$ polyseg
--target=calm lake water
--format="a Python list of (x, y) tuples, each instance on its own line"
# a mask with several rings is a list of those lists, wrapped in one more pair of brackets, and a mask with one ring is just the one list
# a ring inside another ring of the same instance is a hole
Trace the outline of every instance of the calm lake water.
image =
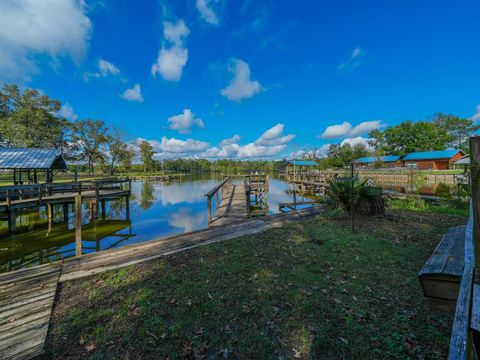
[[(91, 221), (86, 204), (83, 209), (82, 245), (84, 254), (141, 242), (175, 234), (187, 232), (207, 227), (207, 201), (204, 195), (222, 179), (218, 178), (196, 176), (169, 183), (155, 182), (133, 182), (130, 203), (130, 220), (126, 220), (125, 201), (116, 200), (107, 202), (105, 220), (100, 213), (99, 220)], [(9, 236), (5, 222), (0, 225), (0, 272), (8, 271), (57, 260), (75, 255), (73, 212), (71, 206), (68, 224), (63, 221), (63, 208), (57, 205), (54, 212), (54, 223), (49, 229), (46, 212), (44, 208), (17, 217), (17, 232)], [(268, 197), (269, 213), (279, 212), (279, 203), (293, 201), (293, 193), (289, 192), (287, 184), (281, 180), (270, 178), (270, 185)], [(302, 199), (297, 196), (298, 202)]]

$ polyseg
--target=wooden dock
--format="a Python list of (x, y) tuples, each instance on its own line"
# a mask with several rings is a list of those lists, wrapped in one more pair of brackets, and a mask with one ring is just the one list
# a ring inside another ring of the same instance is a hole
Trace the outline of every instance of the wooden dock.
[(58, 283), (90, 276), (94, 274), (152, 260), (166, 255), (191, 249), (205, 245), (233, 239), (242, 236), (255, 234), (273, 228), (280, 227), (286, 222), (293, 220), (307, 220), (322, 213), (323, 209), (319, 207), (313, 207), (301, 211), (282, 214), (244, 221), (238, 224), (229, 226), (218, 226), (183, 234), (163, 238), (142, 243), (80, 256), (59, 261), (51, 264), (38, 266), (27, 269), (15, 271), (0, 275), (0, 359), (30, 359), (39, 357), (44, 355), (44, 348)]
[(10, 232), (15, 231), (16, 223), (16, 211), (24, 209), (46, 206), (48, 210), (49, 221), (53, 212), (53, 206), (60, 204), (64, 204), (64, 215), (66, 220), (68, 217), (68, 204), (74, 203), (77, 195), (80, 195), (83, 201), (89, 202), (95, 205), (95, 213), (98, 213), (98, 204), (101, 204), (103, 209), (106, 200), (110, 200), (124, 197), (128, 200), (131, 193), (131, 179), (110, 179), (106, 180), (87, 181), (66, 183), (38, 184), (7, 186), (0, 187), (0, 220), (4, 220), (8, 222), (8, 227)]
[[(238, 175), (236, 176), (224, 176), (223, 180), (205, 195), (207, 199), (208, 222), (209, 226), (221, 226), (229, 224), (235, 224), (255, 216), (268, 215), (268, 202), (269, 180), (268, 175)], [(215, 198), (215, 209), (212, 208), (212, 199)], [(252, 201), (251, 197), (253, 197), (253, 203), (254, 207), (252, 210)]]
[(5, 360), (10, 359), (30, 359), (44, 354), (44, 346), (46, 339), (52, 310), (61, 268), (61, 264), (44, 265), (0, 275), (0, 358)]
[(248, 219), (249, 212), (247, 208), (247, 192), (244, 184), (232, 184), (232, 185), (224, 187), (222, 193), (221, 201), (216, 211), (216, 216), (211, 220), (210, 226), (220, 226), (242, 222)]

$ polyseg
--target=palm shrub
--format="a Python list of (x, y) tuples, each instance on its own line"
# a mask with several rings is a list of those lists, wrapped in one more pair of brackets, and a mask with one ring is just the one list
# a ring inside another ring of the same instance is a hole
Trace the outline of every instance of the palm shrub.
[(384, 215), (385, 211), (385, 207), (380, 188), (372, 186), (367, 179), (361, 180), (354, 180), (352, 194), (351, 187), (352, 185), (350, 181), (335, 181), (335, 179), (329, 179), (327, 182), (327, 194), (330, 200), (330, 204), (335, 208), (341, 208), (350, 213), (353, 205), (355, 212), (366, 215)]

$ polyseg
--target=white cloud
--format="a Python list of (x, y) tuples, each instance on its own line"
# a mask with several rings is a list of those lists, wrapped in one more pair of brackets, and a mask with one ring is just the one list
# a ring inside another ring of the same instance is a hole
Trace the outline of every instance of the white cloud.
[(99, 71), (98, 76), (105, 77), (112, 76), (116, 76), (120, 75), (120, 70), (112, 63), (106, 60), (102, 59), (101, 58), (98, 62), (98, 67)]
[(280, 123), (265, 131), (255, 142), (253, 142), (243, 145), (238, 144), (240, 136), (236, 135), (231, 138), (228, 138), (221, 141), (219, 147), (212, 147), (199, 156), (201, 157), (212, 158), (260, 158), (271, 157), (277, 155), (286, 149), (287, 143), (295, 137), (293, 134), (283, 135), (284, 125)]
[(479, 121), (480, 119), (480, 104), (476, 106), (476, 110), (474, 115), (473, 116), (468, 119), (474, 121)]
[(57, 113), (57, 117), (58, 116), (65, 118), (69, 120), (74, 121), (78, 119), (78, 117), (74, 112), (73, 108), (72, 107), (69, 103), (65, 103)]
[(279, 123), (273, 127), (264, 132), (261, 137), (256, 140), (255, 143), (256, 145), (271, 146), (286, 144), (296, 136), (292, 134), (282, 136), (284, 128), (284, 124)]
[(371, 131), (385, 126), (380, 119), (379, 120), (371, 121), (363, 122), (356, 126), (352, 127), (351, 123), (345, 121), (341, 124), (333, 125), (327, 127), (320, 137), (324, 139), (338, 138), (343, 137), (356, 137), (363, 134), (371, 132)]
[(322, 134), (321, 137), (322, 138), (326, 139), (347, 136), (348, 134), (351, 130), (352, 129), (352, 125), (348, 122), (344, 122), (341, 124), (328, 126)]
[(132, 101), (143, 102), (144, 100), (143, 96), (141, 92), (141, 88), (139, 84), (135, 84), (132, 88), (126, 89), (123, 94), (119, 95), (122, 96), (120, 97), (128, 101)]
[(242, 60), (238, 59), (232, 59), (229, 66), (229, 71), (233, 73), (233, 77), (228, 86), (221, 90), (221, 94), (226, 97), (230, 100), (234, 101), (239, 102), (244, 99), (249, 98), (264, 90), (258, 81), (252, 81), (250, 78), (250, 69), (248, 64)]
[(158, 149), (162, 152), (173, 153), (197, 153), (205, 151), (208, 147), (210, 143), (192, 139), (183, 140), (172, 138), (162, 137), (161, 141), (158, 145)]
[[(168, 22), (164, 22), (164, 39), (165, 41), (161, 48), (157, 59), (151, 68), (151, 72), (154, 77), (158, 74), (160, 74), (164, 80), (173, 81), (179, 81), (182, 75), (183, 69), (188, 60), (188, 50), (185, 46), (184, 41), (190, 32), (183, 20), (179, 20), (175, 24)], [(169, 45), (167, 47), (165, 42)]]
[(364, 138), (359, 136), (357, 137), (351, 138), (347, 138), (342, 141), (340, 145), (349, 144), (352, 146), (359, 144), (365, 145), (369, 150), (371, 147), (368, 142), (371, 139), (367, 138)]
[(190, 109), (184, 109), (182, 114), (172, 116), (168, 118), (169, 128), (173, 130), (177, 130), (180, 134), (187, 134), (191, 132), (192, 127), (196, 126), (199, 128), (204, 128), (204, 124), (201, 118), (196, 118)]
[(366, 55), (366, 51), (358, 47), (353, 50), (349, 59), (339, 65), (338, 68), (339, 71), (351, 71), (361, 65), (362, 62)]
[[(217, 15), (211, 7), (209, 6), (212, 2), (212, 0), (196, 0), (196, 7), (200, 14), (203, 19), (204, 20), (208, 23), (213, 25), (217, 25), (219, 23), (219, 19)], [(213, 1), (218, 2), (218, 0)]]
[(220, 145), (223, 147), (224, 146), (235, 144), (236, 144), (240, 141), (241, 137), (239, 135), (235, 135), (230, 138), (227, 138), (221, 141)]
[(90, 19), (85, 14), (85, 7), (83, 1), (71, 0), (58, 1), (54, 0), (29, 0), (7, 1), (0, 1), (0, 77), (5, 80), (30, 80), (32, 75), (39, 72), (36, 56), (49, 55), (54, 61), (63, 56), (68, 56), (77, 64), (81, 62), (86, 54), (92, 26)]

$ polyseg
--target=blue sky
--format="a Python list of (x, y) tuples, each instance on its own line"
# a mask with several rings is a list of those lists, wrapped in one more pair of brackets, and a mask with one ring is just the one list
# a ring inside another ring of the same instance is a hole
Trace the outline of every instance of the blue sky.
[(0, 5), (0, 82), (37, 88), (66, 104), (63, 114), (73, 119), (92, 118), (105, 120), (109, 125), (124, 128), (132, 142), (140, 138), (152, 141), (159, 159), (185, 156), (219, 158), (280, 158), (289, 156), (295, 143), (298, 149), (327, 149), (329, 144), (344, 142), (365, 142), (371, 129), (397, 124), (403, 120), (427, 120), (439, 111), (466, 117), (480, 118), (477, 106), (480, 102), (480, 57), (478, 17), (480, 5), (479, 1), (328, 1), (194, 0), (160, 1), (94, 0), (3, 0)]

